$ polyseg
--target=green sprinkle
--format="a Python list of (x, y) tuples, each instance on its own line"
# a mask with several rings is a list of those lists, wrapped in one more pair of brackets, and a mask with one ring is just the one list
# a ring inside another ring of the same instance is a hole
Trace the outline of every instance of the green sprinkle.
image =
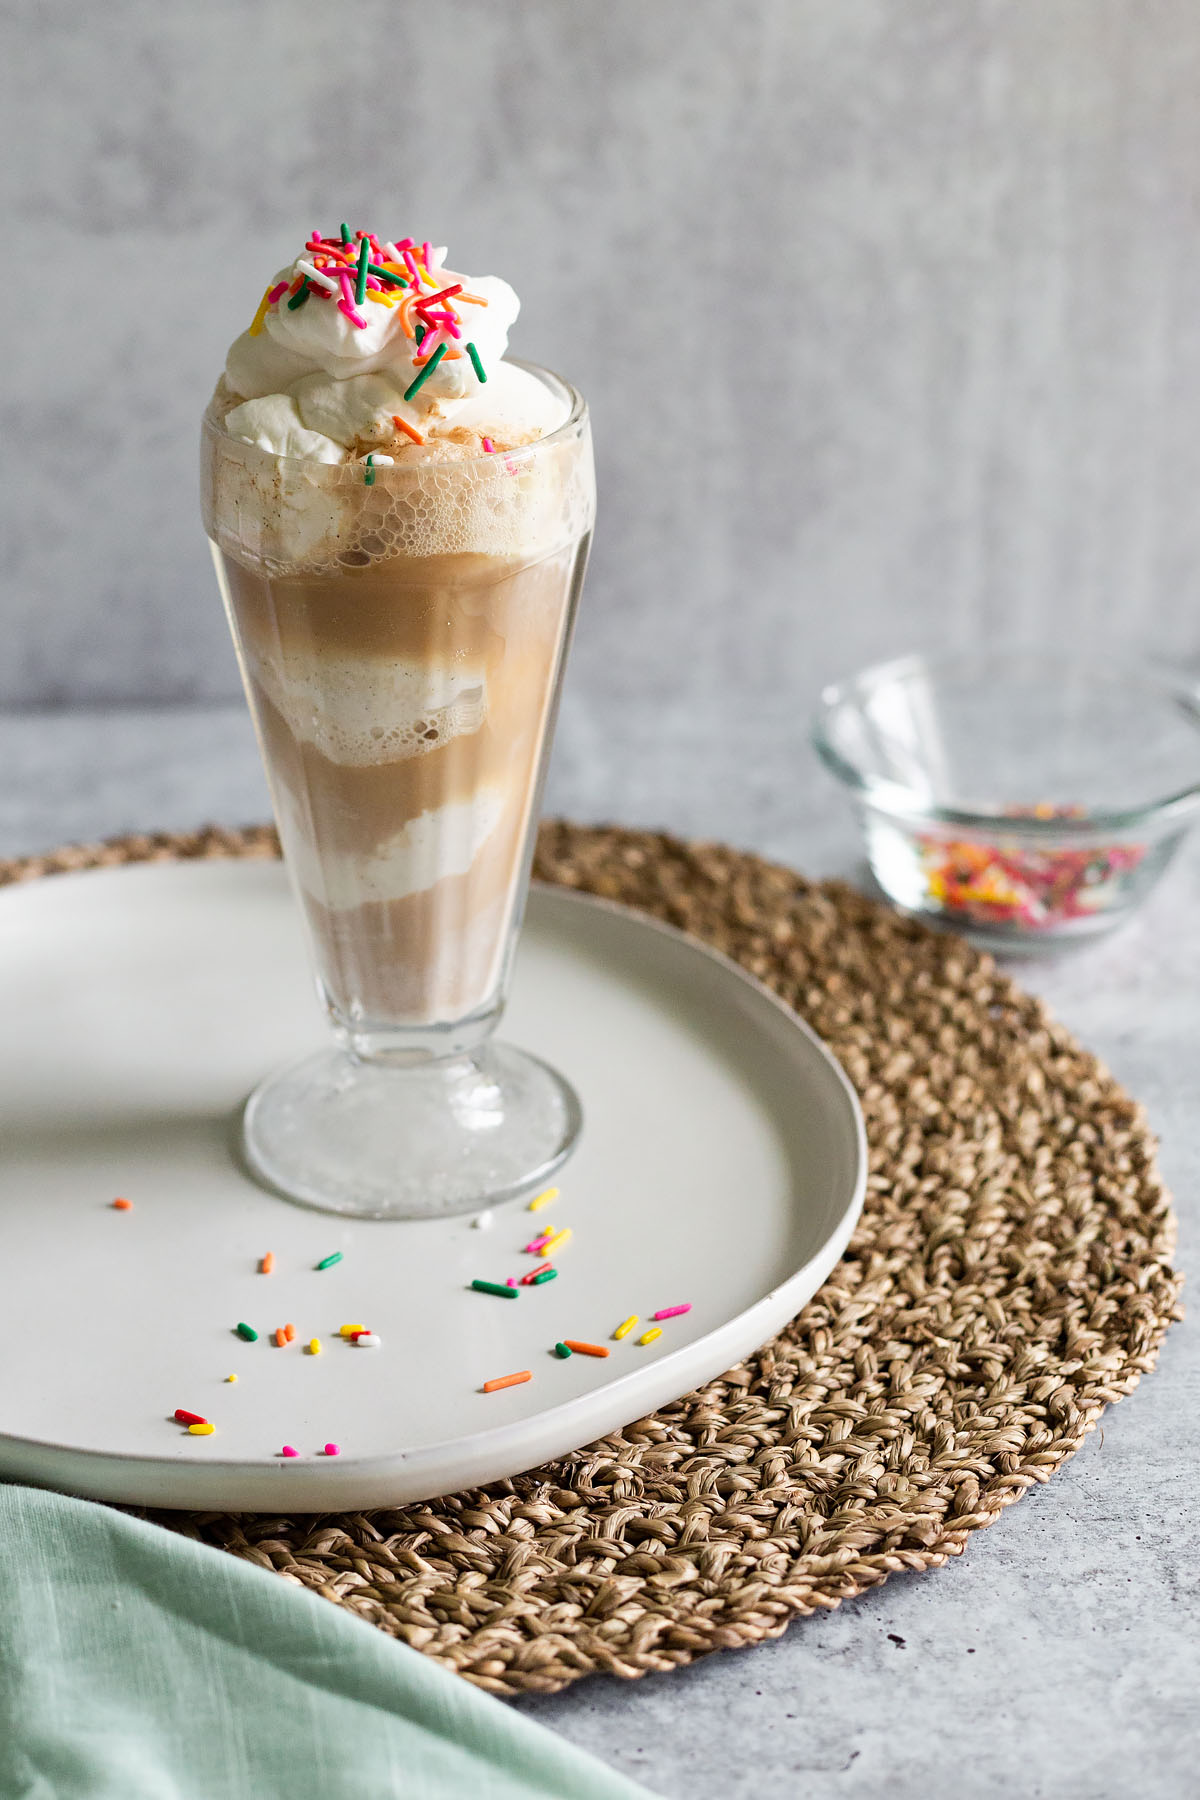
[(343, 1252), (336, 1251), (317, 1263), (316, 1270), (322, 1271), (340, 1262), (343, 1258)]
[(380, 266), (369, 262), (367, 268), (369, 273), (374, 275), (386, 283), (403, 288), (408, 286), (407, 280)]
[(572, 1352), (568, 1346), (562, 1342), (555, 1343), (555, 1352), (560, 1358), (565, 1360), (571, 1356)]
[(466, 348), (478, 379), (481, 384), (486, 383), (487, 377), (474, 342), (467, 342)]
[(518, 1288), (476, 1279), (470, 1284), (473, 1290), (504, 1298), (518, 1298)]
[(352, 235), (348, 225), (344, 222), (340, 224), (340, 232), (343, 243), (348, 244), (352, 241)]
[(235, 1328), (238, 1335), (247, 1342), (252, 1342), (257, 1341), (259, 1335), (258, 1332), (245, 1322), (239, 1322)]
[(368, 264), (370, 251), (369, 240), (365, 238), (361, 241), (356, 286), (356, 304), (361, 305), (365, 299)]
[(430, 358), (404, 393), (403, 398), (409, 402), (419, 390), (446, 353), (447, 345), (443, 342)]
[[(373, 486), (376, 480), (373, 455), (368, 454), (366, 461), (366, 470), (363, 483), (367, 486)], [(318, 1267), (324, 1267), (329, 1265), (323, 1263)]]
[(415, 339), (418, 349), (427, 333), (427, 327), (418, 323), (415, 329)]
[(296, 310), (309, 299), (310, 288), (307, 276), (298, 291), (289, 299), (287, 304), (289, 310)]
[(557, 1269), (548, 1269), (532, 1277), (531, 1285), (541, 1285), (556, 1278), (558, 1273)]

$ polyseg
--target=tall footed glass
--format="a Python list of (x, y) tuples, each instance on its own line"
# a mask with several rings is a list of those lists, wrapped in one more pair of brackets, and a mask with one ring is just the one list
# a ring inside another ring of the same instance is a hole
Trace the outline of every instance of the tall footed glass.
[(513, 450), (366, 468), (277, 456), (227, 436), (216, 407), (203, 423), (203, 515), (270, 786), (284, 855), (305, 919), (321, 997), (333, 1026), (334, 1046), (266, 1079), (244, 1110), (243, 1147), (252, 1172), (289, 1197), (342, 1214), (391, 1218), (452, 1215), (534, 1190), (567, 1158), (581, 1128), (580, 1103), (567, 1080), (532, 1054), (495, 1040), (520, 929), (553, 724), (595, 508), (588, 414), (581, 397), (545, 370), (530, 370), (570, 407), (568, 421), (547, 437)]

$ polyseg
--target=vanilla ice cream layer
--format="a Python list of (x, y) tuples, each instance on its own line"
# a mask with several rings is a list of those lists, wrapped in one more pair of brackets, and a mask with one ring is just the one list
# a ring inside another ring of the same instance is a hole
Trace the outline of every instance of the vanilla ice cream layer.
[(430, 889), (441, 880), (466, 875), (504, 813), (506, 794), (500, 786), (484, 786), (468, 801), (450, 803), (413, 817), (397, 834), (369, 853), (329, 852), (317, 857), (303, 829), (286, 833), (287, 854), (301, 888), (331, 911), (343, 911), (364, 905), (394, 902)]
[(384, 659), (377, 656), (273, 655), (255, 657), (253, 675), (294, 736), (337, 765), (357, 768), (391, 762), (437, 750), (451, 740), (479, 731), (487, 714), (487, 672), (481, 665)]

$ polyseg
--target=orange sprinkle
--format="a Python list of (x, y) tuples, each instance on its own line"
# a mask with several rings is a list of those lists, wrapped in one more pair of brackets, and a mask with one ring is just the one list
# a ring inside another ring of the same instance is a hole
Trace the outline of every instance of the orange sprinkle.
[(284, 1347), (287, 1341), (285, 1328), (281, 1326), (277, 1328), (275, 1334), (275, 1342), (277, 1347)]
[(582, 1341), (564, 1339), (563, 1341), (569, 1349), (574, 1352), (592, 1356), (606, 1358), (610, 1353), (608, 1348)]
[(461, 291), (458, 295), (454, 296), (455, 302), (465, 302), (480, 305), (486, 307), (489, 303), (486, 298)]
[(414, 427), (399, 415), (392, 415), (392, 421), (395, 426), (409, 437), (415, 444), (423, 444), (425, 440), (423, 435)]
[(113, 1200), (112, 1205), (114, 1209), (123, 1211), (132, 1210), (134, 1204), (129, 1199), (122, 1197), (118, 1197)]
[(496, 1378), (483, 1383), (482, 1392), (489, 1393), (527, 1382), (531, 1379), (531, 1371), (527, 1370), (514, 1373), (501, 1378)]
[(268, 1251), (262, 1258), (260, 1264), (260, 1273), (266, 1275), (273, 1272), (275, 1265), (275, 1260), (273, 1252)]
[(287, 1342), (293, 1341), (296, 1335), (294, 1324), (289, 1322), (284, 1326), (285, 1335)]

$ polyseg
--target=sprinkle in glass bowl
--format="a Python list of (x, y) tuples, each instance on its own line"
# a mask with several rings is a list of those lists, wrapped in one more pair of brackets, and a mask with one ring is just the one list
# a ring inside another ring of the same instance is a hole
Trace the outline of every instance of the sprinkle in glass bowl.
[(860, 814), (871, 871), (887, 896), (902, 910), (953, 926), (978, 942), (1025, 952), (1106, 931), (1129, 915), (1161, 876), (1200, 806), (1200, 685), (1129, 656), (1055, 649), (989, 648), (902, 659), (872, 667), (823, 691), (813, 737), (820, 757), (850, 792)]

